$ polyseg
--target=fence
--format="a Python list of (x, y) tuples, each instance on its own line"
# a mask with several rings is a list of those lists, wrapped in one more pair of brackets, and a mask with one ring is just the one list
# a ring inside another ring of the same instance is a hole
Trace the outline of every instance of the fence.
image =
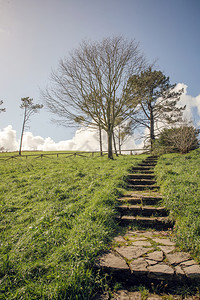
[[(48, 158), (52, 156), (56, 156), (57, 158), (60, 156), (65, 156), (65, 158), (73, 157), (77, 157), (78, 156), (87, 158), (92, 156), (92, 157), (96, 156), (99, 157), (107, 155), (107, 151), (103, 151), (102, 154), (98, 151), (79, 151), (75, 152), (53, 152), (49, 153), (43, 152), (45, 153), (24, 154), (20, 155), (19, 154), (9, 155), (9, 152), (0, 154), (0, 161), (6, 161), (12, 159), (16, 159), (23, 158), (27, 159), (30, 157), (32, 157), (36, 159), (39, 158), (43, 159), (44, 158)], [(149, 153), (143, 149), (131, 149), (129, 150), (121, 150), (121, 153), (117, 153), (117, 155), (122, 155), (127, 154), (131, 155), (138, 154), (138, 152), (143, 153)]]

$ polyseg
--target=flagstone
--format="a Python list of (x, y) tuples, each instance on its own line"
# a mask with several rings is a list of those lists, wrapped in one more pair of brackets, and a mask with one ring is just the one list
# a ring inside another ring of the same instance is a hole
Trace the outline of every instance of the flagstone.
[(159, 279), (162, 280), (168, 279), (170, 276), (171, 280), (173, 275), (174, 275), (174, 271), (173, 268), (164, 263), (160, 263), (155, 265), (147, 267), (147, 268), (149, 272), (148, 277), (153, 278)]
[(151, 243), (147, 241), (134, 241), (136, 242), (132, 242), (132, 245), (136, 246), (151, 247)]
[(181, 267), (185, 267), (193, 265), (197, 264), (196, 263), (195, 261), (191, 259), (192, 260), (185, 261), (181, 263), (180, 262)]
[(130, 267), (131, 271), (134, 275), (135, 272), (137, 275), (142, 274), (148, 273), (147, 272), (147, 267), (148, 265), (144, 258), (139, 258), (135, 260), (134, 260), (130, 263)]
[(150, 265), (154, 265), (158, 263), (157, 261), (148, 259), (145, 259), (149, 266)]
[(200, 266), (196, 264), (196, 265), (189, 266), (187, 267), (183, 267), (183, 269), (186, 274), (188, 278), (195, 279), (199, 279), (200, 281)]
[(105, 267), (113, 269), (120, 269), (121, 271), (124, 270), (129, 270), (129, 268), (124, 259), (115, 253), (111, 251), (108, 253), (107, 253), (101, 257), (98, 263), (101, 267)]
[(147, 253), (147, 258), (151, 260), (157, 261), (161, 262), (159, 261), (163, 261), (163, 252), (161, 251), (156, 251), (152, 252), (148, 254)]
[(183, 270), (180, 266), (181, 265), (178, 265), (174, 267), (176, 275), (179, 276), (184, 276), (185, 274)]
[(171, 239), (165, 238), (153, 238), (153, 241), (160, 244), (167, 246), (175, 246), (175, 243), (170, 240)]
[(124, 257), (129, 260), (138, 258), (143, 255), (149, 251), (149, 248), (145, 248), (133, 246), (121, 246), (123, 247), (119, 247), (115, 248), (116, 251)]
[(145, 241), (148, 239), (145, 237), (134, 237), (130, 236), (129, 238), (128, 236), (128, 240), (132, 241), (136, 241), (134, 242), (139, 241)]
[(166, 254), (167, 260), (171, 263), (169, 264), (176, 265), (189, 260), (191, 259), (191, 257), (189, 253), (181, 252), (176, 252), (172, 254)]
[(163, 254), (167, 254), (172, 252), (176, 249), (175, 248), (174, 246), (159, 246), (161, 245), (157, 246), (165, 253)]
[(114, 241), (117, 242), (126, 242), (124, 238), (122, 236), (118, 236), (114, 238)]

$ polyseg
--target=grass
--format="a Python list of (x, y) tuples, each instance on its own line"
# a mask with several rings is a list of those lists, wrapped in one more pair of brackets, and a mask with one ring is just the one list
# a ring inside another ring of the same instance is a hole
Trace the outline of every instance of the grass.
[(181, 250), (190, 251), (197, 259), (200, 263), (200, 149), (197, 149), (186, 155), (174, 154), (163, 155), (159, 159), (156, 169), (158, 184), (161, 185), (161, 189), (164, 195), (164, 204), (171, 212), (171, 217), (176, 220), (174, 231), (177, 244)]
[(90, 299), (95, 298), (95, 294), (99, 289), (103, 288), (104, 280), (100, 275), (93, 270), (94, 261), (98, 254), (105, 249), (117, 231), (117, 225), (115, 220), (117, 199), (124, 190), (124, 179), (132, 166), (140, 162), (146, 156), (122, 156), (112, 161), (104, 157), (94, 158), (90, 157), (86, 158), (76, 157), (67, 158), (63, 157), (53, 157), (38, 159), (34, 157), (12, 159), (5, 161), (0, 161), (1, 180), (0, 185), (0, 271), (0, 299)]

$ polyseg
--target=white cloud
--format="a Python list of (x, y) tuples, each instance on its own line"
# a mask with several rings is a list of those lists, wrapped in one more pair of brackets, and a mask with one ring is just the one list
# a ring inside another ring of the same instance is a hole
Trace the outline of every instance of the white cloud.
[(12, 129), (12, 127), (13, 126), (9, 125), (2, 130), (0, 130), (0, 149), (2, 149), (8, 151), (13, 151), (17, 150), (18, 146), (18, 144), (16, 140), (16, 131)]
[[(177, 84), (177, 89), (182, 89), (183, 87), (184, 91), (183, 94), (181, 96), (179, 104), (181, 106), (187, 105), (183, 115), (185, 119), (185, 120), (194, 122), (198, 126), (200, 122), (200, 93), (198, 96), (194, 97), (191, 96), (187, 94), (187, 85), (183, 84), (184, 83), (181, 83)], [(195, 115), (194, 114), (194, 108), (197, 111)]]
[(42, 137), (38, 136), (35, 136), (35, 138), (31, 132), (25, 132), (24, 135), (23, 140), (23, 144), (22, 142), (23, 147), (21, 148), (28, 150), (38, 150), (39, 147), (43, 145), (45, 141)]

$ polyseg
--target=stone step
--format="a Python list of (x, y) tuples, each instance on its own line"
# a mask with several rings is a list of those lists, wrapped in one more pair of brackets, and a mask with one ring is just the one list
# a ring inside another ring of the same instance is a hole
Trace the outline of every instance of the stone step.
[(133, 170), (134, 173), (136, 174), (140, 174), (153, 175), (154, 173), (154, 171), (150, 169), (146, 170), (140, 169), (138, 168), (137, 170)]
[(158, 284), (164, 281), (166, 285), (174, 285), (174, 283), (187, 284), (200, 282), (200, 267), (198, 263), (194, 261), (189, 253), (176, 251), (175, 243), (171, 241), (169, 237), (164, 234), (157, 231), (130, 231), (124, 236), (117, 236), (113, 245), (110, 250), (100, 256), (96, 262), (95, 267), (104, 271), (112, 275), (113, 278), (119, 280), (123, 283), (129, 284), (135, 284), (139, 283), (150, 284), (154, 282)]
[(143, 216), (163, 216), (167, 216), (168, 214), (167, 210), (163, 207), (146, 206), (134, 205), (129, 205), (123, 204), (118, 207), (118, 210), (122, 217), (122, 215)]
[(141, 191), (146, 190), (153, 190), (157, 191), (160, 187), (156, 185), (140, 185), (142, 184), (138, 185), (133, 185), (129, 184), (128, 186), (127, 184), (127, 187), (130, 191), (130, 189), (135, 190)]
[(143, 162), (139, 164), (136, 166), (143, 167), (149, 167), (154, 168), (155, 167), (157, 163), (155, 162), (156, 163), (151, 162), (147, 163), (148, 162)]
[(142, 161), (147, 161), (152, 160), (157, 161), (158, 159), (158, 157), (149, 157), (144, 160)]
[(124, 197), (133, 197), (145, 199), (146, 198), (159, 198), (160, 201), (162, 198), (162, 194), (157, 191), (158, 192), (152, 191), (126, 191), (126, 195), (125, 193)]
[(134, 172), (139, 172), (147, 174), (154, 174), (153, 168), (151, 167), (143, 167), (145, 166), (141, 167), (137, 166), (138, 167), (132, 167), (132, 170), (131, 168), (132, 172), (136, 173)]
[(120, 223), (121, 226), (125, 226), (138, 225), (145, 228), (154, 228), (158, 230), (166, 230), (173, 227), (173, 222), (167, 217), (147, 217), (135, 216), (118, 216), (117, 219)]
[(157, 164), (157, 160), (150, 159), (152, 160), (148, 159), (150, 160), (145, 160), (140, 163), (147, 164)]
[(162, 198), (160, 197), (132, 197), (134, 196), (130, 197), (125, 196), (118, 199), (118, 200), (123, 203), (123, 202), (126, 203), (133, 204), (133, 205), (137, 204), (150, 205), (154, 205), (158, 203), (158, 202), (162, 200)]
[(128, 179), (148, 179), (152, 180), (156, 177), (155, 176), (154, 174), (148, 174), (140, 173), (142, 174), (138, 173), (136, 174), (129, 174), (127, 175)]
[(128, 183), (132, 185), (155, 185), (156, 181), (151, 179), (145, 179), (147, 178), (143, 179), (139, 178), (138, 179), (134, 179), (130, 178), (129, 180), (128, 178)]

